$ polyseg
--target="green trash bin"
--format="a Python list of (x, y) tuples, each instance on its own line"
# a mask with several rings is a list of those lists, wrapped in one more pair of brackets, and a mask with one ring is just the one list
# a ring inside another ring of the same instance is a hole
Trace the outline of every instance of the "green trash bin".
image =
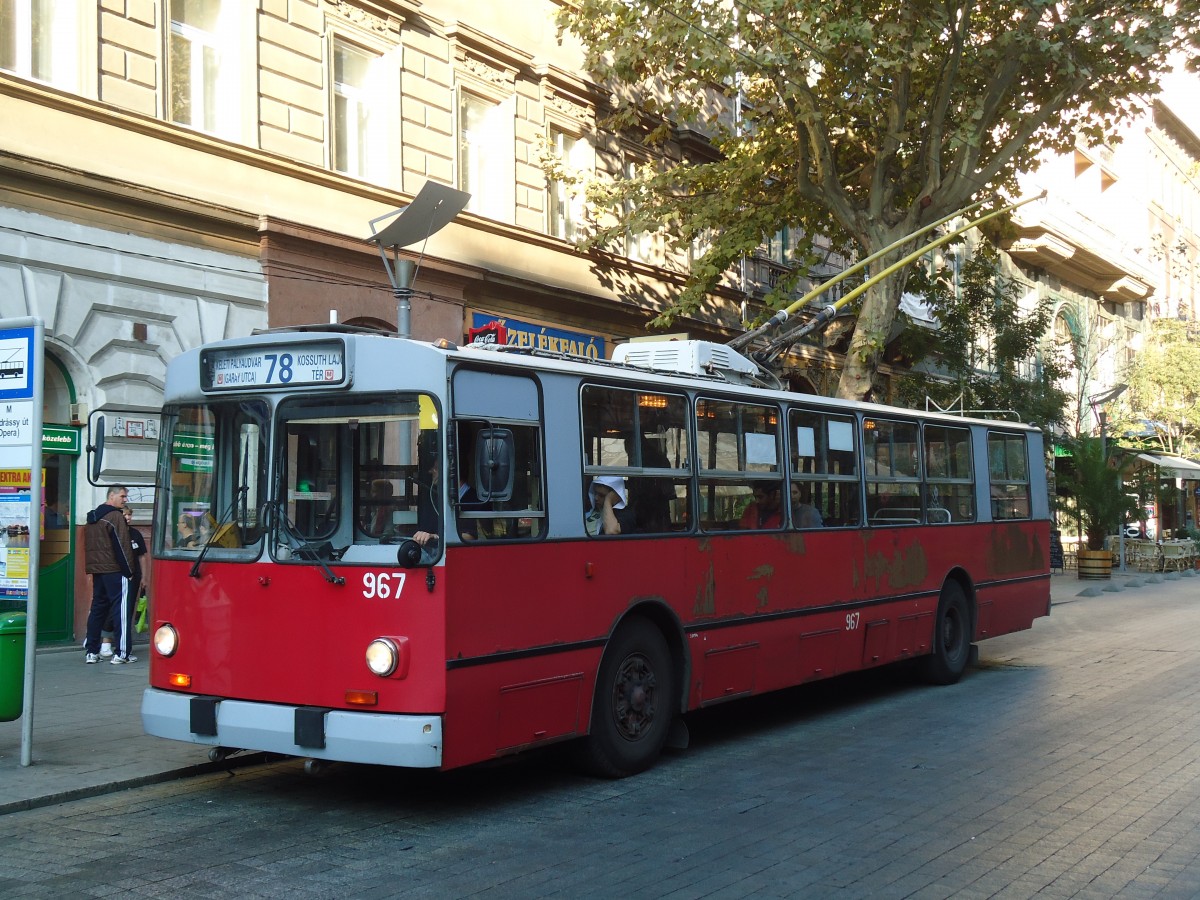
[(5, 612), (0, 615), (0, 721), (12, 721), (20, 718), (23, 708), (23, 697), (25, 674), (26, 636), (26, 614), (22, 612)]

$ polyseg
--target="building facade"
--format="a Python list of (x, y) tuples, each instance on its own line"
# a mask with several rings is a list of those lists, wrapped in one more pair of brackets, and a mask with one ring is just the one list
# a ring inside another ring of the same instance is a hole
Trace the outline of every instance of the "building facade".
[[(77, 548), (85, 512), (103, 499), (102, 487), (90, 485), (84, 447), (104, 416), (105, 464), (97, 483), (127, 482), (139, 521), (148, 520), (165, 367), (180, 351), (261, 328), (330, 321), (396, 327), (396, 304), (377, 250), (367, 242), (373, 220), (405, 207), (428, 181), (470, 192), (470, 204), (449, 226), (403, 254), (418, 264), (411, 310), (413, 337), (463, 339), (474, 329), (498, 323), (510, 342), (609, 356), (614, 341), (640, 335), (680, 282), (682, 264), (666, 259), (652, 238), (631, 235), (603, 268), (575, 244), (586, 219), (569, 179), (547, 180), (542, 161), (556, 155), (566, 170), (618, 173), (646, 161), (643, 150), (615, 136), (594, 136), (607, 94), (578, 73), (579, 48), (556, 33), (554, 0), (534, 0), (515, 11), (503, 4), (390, 0), (2, 0), (0, 36), (0, 316), (39, 316), (47, 325), (47, 423), (76, 432), (75, 454), (46, 461), (56, 497), (74, 526), (59, 564), (67, 570), (56, 615), (43, 600), (42, 639), (68, 640), (81, 631), (89, 600)], [(736, 304), (679, 325), (694, 334), (714, 337), (738, 322)], [(685, 147), (675, 143), (665, 153), (682, 159)]]
[[(148, 520), (165, 365), (186, 348), (263, 328), (331, 321), (394, 328), (396, 301), (370, 234), (372, 222), (406, 206), (427, 182), (468, 191), (469, 205), (448, 226), (402, 254), (415, 263), (412, 336), (461, 340), (484, 328), (512, 343), (610, 356), (613, 343), (640, 335), (680, 287), (688, 260), (669, 256), (655, 236), (630, 234), (607, 253), (580, 253), (577, 243), (590, 224), (573, 173), (618, 175), (650, 161), (642, 145), (596, 128), (610, 95), (580, 72), (581, 48), (553, 22), (562, 0), (533, 0), (521, 5), (439, 0), (0, 0), (0, 317), (36, 315), (47, 323), (46, 422), (75, 437), (44, 460), (48, 488), (72, 524), (51, 572), (57, 613), (42, 599), (44, 640), (68, 640), (81, 631), (89, 600), (76, 544), (86, 511), (103, 499), (101, 484), (127, 482), (139, 521)], [(1134, 185), (1108, 185), (1115, 162), (1102, 150), (1083, 149), (1067, 164), (1075, 183), (1094, 185), (1105, 205), (1122, 196), (1122, 210), (1088, 209), (1079, 196), (1062, 196), (1025, 224), (1012, 253), (1034, 288), (1061, 297), (1063, 327), (1096, 355), (1085, 381), (1104, 382), (1135, 349), (1148, 306), (1185, 283), (1195, 311), (1195, 266), (1162, 288), (1149, 227), (1133, 241), (1119, 229), (1139, 202)], [(674, 326), (696, 337), (723, 339), (742, 328), (740, 308), (763, 294), (778, 276), (787, 237), (771, 236), (706, 309)], [(832, 394), (842, 358), (830, 349), (797, 347), (789, 361), (795, 388)], [(667, 164), (711, 152), (696, 135), (680, 134), (661, 150)], [(1163, 159), (1195, 139), (1163, 117)], [(106, 470), (89, 473), (85, 445), (103, 430)], [(846, 264), (832, 255), (820, 280)], [(1183, 232), (1160, 229), (1167, 248)], [(563, 177), (547, 178), (545, 162), (554, 162)], [(1177, 213), (1164, 198), (1163, 222)]]
[[(1074, 371), (1066, 388), (1073, 401), (1067, 416), (1069, 433), (1098, 433), (1100, 416), (1110, 404), (1093, 402), (1126, 382), (1144, 344), (1150, 323), (1159, 318), (1178, 319), (1197, 326), (1189, 329), (1200, 340), (1200, 103), (1200, 77), (1186, 72), (1181, 63), (1164, 79), (1164, 90), (1124, 127), (1121, 141), (1096, 147), (1080, 141), (1071, 154), (1044, 159), (1038, 169), (1021, 180), (1025, 194), (1047, 190), (1047, 201), (1023, 207), (1016, 215), (1017, 236), (1006, 248), (1013, 265), (1038, 297), (1049, 296), (1056, 304), (1052, 344), (1072, 362)], [(1157, 531), (1169, 531), (1197, 524), (1197, 481), (1181, 477), (1182, 471), (1168, 466), (1161, 471), (1161, 508), (1150, 509)]]

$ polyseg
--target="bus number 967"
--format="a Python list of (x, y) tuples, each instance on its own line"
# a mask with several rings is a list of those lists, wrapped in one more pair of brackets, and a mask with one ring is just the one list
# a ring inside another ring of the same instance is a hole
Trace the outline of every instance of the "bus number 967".
[(367, 599), (387, 599), (392, 596), (399, 597), (403, 589), (406, 573), (396, 573), (372, 572), (368, 571), (363, 574), (363, 596)]

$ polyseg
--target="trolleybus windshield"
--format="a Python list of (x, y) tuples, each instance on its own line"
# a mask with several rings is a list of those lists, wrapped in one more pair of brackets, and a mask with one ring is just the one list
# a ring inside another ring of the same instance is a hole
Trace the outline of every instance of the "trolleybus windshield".
[(165, 450), (160, 459), (159, 485), (162, 492), (156, 510), (154, 553), (197, 555), (208, 547), (211, 554), (242, 558), (257, 555), (263, 532), (262, 504), (266, 497), (266, 471), (268, 423), (268, 405), (255, 399), (208, 404), (167, 407), (164, 411)]
[(397, 544), (414, 540), (422, 549), (421, 563), (434, 562), (440, 555), (445, 533), (443, 518), (443, 465), (440, 456), (441, 439), (436, 406), (430, 396), (412, 394), (357, 398), (351, 403), (320, 398), (284, 402), (279, 408), (273, 497), (282, 513), (273, 551), (280, 561), (320, 558), (365, 562), (395, 561)]

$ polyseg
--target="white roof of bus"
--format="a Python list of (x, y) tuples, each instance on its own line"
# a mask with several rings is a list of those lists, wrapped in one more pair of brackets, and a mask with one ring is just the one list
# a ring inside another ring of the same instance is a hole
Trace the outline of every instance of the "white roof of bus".
[(915, 415), (952, 424), (968, 422), (1024, 430), (1040, 430), (1033, 426), (1018, 422), (977, 418), (949, 413), (929, 412), (866, 402), (856, 402), (810, 394), (801, 394), (791, 391), (747, 386), (728, 381), (718, 376), (705, 377), (603, 361), (599, 362), (536, 350), (497, 348), (493, 345), (470, 345), (442, 351), (453, 359), (479, 361), (526, 370), (532, 367), (546, 371), (587, 375), (611, 379), (627, 379), (645, 384), (647, 378), (661, 381), (659, 387), (664, 390), (686, 386), (700, 390), (730, 392), (793, 402), (801, 398), (806, 403), (845, 411), (858, 410), (882, 416), (900, 414)]
[(277, 344), (338, 338), (357, 343), (387, 342), (404, 340), (415, 350), (445, 357), (449, 363), (484, 363), (492, 367), (509, 368), (527, 373), (529, 369), (621, 381), (627, 380), (645, 385), (649, 380), (662, 390), (687, 387), (697, 390), (794, 402), (801, 400), (807, 404), (846, 412), (859, 411), (883, 417), (905, 415), (952, 424), (974, 423), (1015, 430), (1039, 430), (1024, 423), (960, 416), (949, 413), (930, 412), (865, 402), (858, 402), (781, 390), (742, 385), (717, 376), (708, 377), (604, 361), (598, 361), (528, 348), (511, 348), (501, 345), (473, 345), (459, 346), (449, 341), (445, 343), (402, 339), (396, 335), (336, 326), (325, 331), (317, 327), (287, 328), (260, 333), (246, 338), (222, 340), (206, 346), (217, 348)]

